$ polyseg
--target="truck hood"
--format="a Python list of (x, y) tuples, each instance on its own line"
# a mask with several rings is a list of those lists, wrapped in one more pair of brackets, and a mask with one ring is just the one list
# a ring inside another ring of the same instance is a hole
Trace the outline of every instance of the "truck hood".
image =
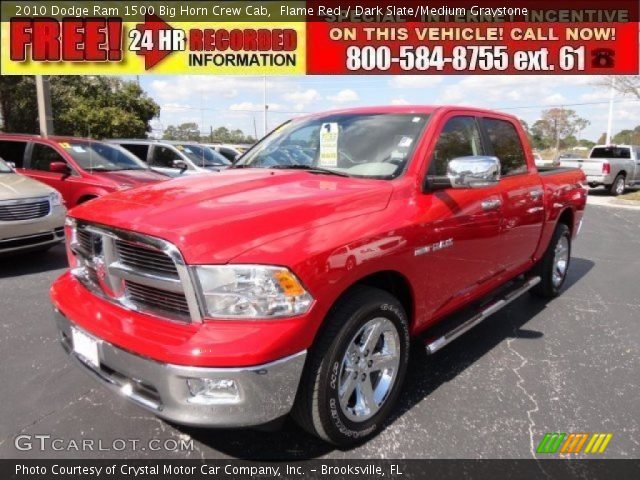
[(131, 187), (163, 181), (169, 178), (166, 176), (150, 170), (121, 170), (123, 171), (107, 172), (97, 172), (96, 174), (108, 179), (119, 185), (125, 185)]
[(55, 190), (46, 185), (37, 181), (22, 175), (14, 173), (0, 173), (0, 200), (12, 200), (44, 196), (48, 195)]
[(307, 172), (259, 169), (232, 169), (220, 173), (176, 179), (129, 191), (122, 191), (72, 209), (71, 215), (79, 219), (163, 238), (176, 245), (189, 264), (212, 264), (225, 263), (250, 249), (284, 236), (349, 218), (382, 210), (388, 205), (393, 188), (389, 181), (348, 178)]

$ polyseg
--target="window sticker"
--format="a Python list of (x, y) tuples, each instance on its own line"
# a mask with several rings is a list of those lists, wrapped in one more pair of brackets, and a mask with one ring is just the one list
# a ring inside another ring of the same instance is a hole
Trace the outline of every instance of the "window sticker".
[(185, 150), (184, 151), (187, 153), (193, 153), (192, 150), (187, 147), (183, 149)]
[(86, 149), (83, 147), (79, 145), (74, 145), (71, 147), (75, 152), (80, 153), (86, 153)]
[(70, 149), (71, 147), (72, 146), (68, 143), (66, 142), (62, 142), (58, 144), (60, 145), (60, 146), (65, 149)]
[(409, 148), (412, 143), (413, 139), (410, 137), (405, 136), (401, 138), (401, 139), (398, 143), (398, 147), (405, 148)]
[(320, 131), (320, 152), (319, 165), (325, 167), (337, 167), (338, 163), (338, 145), (339, 127), (337, 123), (334, 122), (322, 124)]
[(184, 150), (184, 147), (181, 145), (177, 145), (174, 147), (180, 151)]

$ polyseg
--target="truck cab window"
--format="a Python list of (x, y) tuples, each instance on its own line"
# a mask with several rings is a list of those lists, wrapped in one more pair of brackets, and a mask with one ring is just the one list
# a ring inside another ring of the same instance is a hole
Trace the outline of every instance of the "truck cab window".
[(468, 116), (457, 116), (448, 120), (440, 134), (430, 164), (428, 176), (445, 176), (447, 173), (447, 166), (450, 160), (461, 157), (480, 155), (484, 154), (479, 130), (474, 117)]
[(501, 172), (502, 176), (514, 175), (524, 173), (528, 171), (524, 150), (519, 136), (516, 129), (512, 123), (507, 121), (489, 118), (483, 118), (483, 124), (486, 130), (495, 156), (501, 161)]
[(49, 171), (49, 165), (53, 162), (62, 162), (66, 163), (65, 159), (54, 149), (50, 146), (38, 143), (33, 144), (30, 166), (31, 169), (43, 171)]

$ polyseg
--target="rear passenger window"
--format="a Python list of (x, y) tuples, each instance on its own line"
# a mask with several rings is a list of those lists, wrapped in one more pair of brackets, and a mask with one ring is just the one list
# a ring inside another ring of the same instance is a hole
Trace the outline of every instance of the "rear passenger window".
[(474, 117), (466, 116), (459, 116), (449, 119), (440, 134), (430, 163), (429, 172), (429, 176), (445, 176), (447, 173), (447, 167), (450, 160), (461, 157), (469, 156), (484, 155), (479, 129)]
[(66, 163), (65, 159), (53, 148), (47, 145), (36, 143), (33, 146), (30, 165), (30, 169), (45, 171), (49, 171), (49, 165), (53, 162), (62, 162)]
[(502, 176), (514, 175), (528, 172), (525, 154), (517, 130), (511, 122), (488, 118), (484, 118), (483, 123), (487, 132), (494, 154), (501, 161), (501, 172)]
[(3, 158), (6, 162), (10, 162), (14, 164), (18, 168), (23, 168), (25, 150), (26, 148), (27, 142), (17, 141), (8, 141), (4, 140), (0, 142), (0, 158)]
[(149, 147), (148, 145), (140, 144), (121, 144), (120, 146), (124, 148), (130, 152), (143, 161), (146, 162), (148, 153)]

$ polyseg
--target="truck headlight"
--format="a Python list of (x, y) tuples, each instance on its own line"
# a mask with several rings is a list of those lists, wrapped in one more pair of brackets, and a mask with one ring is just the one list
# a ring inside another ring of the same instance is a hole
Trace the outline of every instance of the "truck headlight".
[(200, 285), (206, 316), (214, 318), (275, 318), (288, 317), (306, 313), (314, 300), (304, 288), (294, 274), (284, 267), (253, 265), (225, 265), (223, 266), (197, 266), (196, 271)]
[(51, 207), (60, 206), (64, 203), (63, 202), (62, 197), (60, 193), (56, 191), (50, 193), (49, 198), (50, 203)]

